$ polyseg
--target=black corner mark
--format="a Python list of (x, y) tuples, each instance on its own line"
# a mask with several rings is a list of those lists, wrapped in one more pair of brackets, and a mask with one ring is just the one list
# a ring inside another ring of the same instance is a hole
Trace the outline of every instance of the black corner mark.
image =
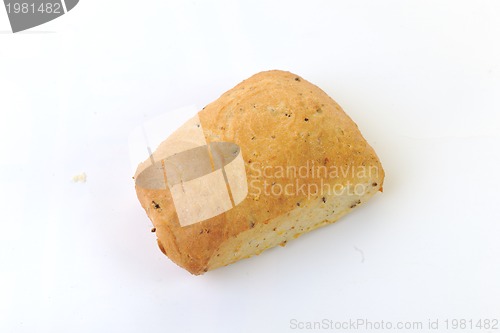
[(64, 0), (64, 1), (66, 5), (66, 11), (69, 11), (74, 8), (79, 1), (80, 0)]
[(4, 3), (13, 33), (25, 30), (43, 24), (63, 15), (75, 7), (79, 0), (4, 0)]

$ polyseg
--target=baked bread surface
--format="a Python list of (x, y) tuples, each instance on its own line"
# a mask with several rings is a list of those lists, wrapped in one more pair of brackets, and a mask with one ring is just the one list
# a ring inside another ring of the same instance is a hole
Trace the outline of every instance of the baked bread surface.
[[(229, 142), (237, 144), (241, 148), (248, 184), (248, 194), (242, 202), (224, 213), (192, 225), (181, 226), (173, 202), (169, 189), (153, 189), (136, 185), (137, 196), (155, 228), (159, 248), (173, 261), (193, 274), (197, 275), (254, 255), (277, 245), (282, 245), (306, 232), (334, 222), (382, 189), (384, 172), (378, 157), (360, 133), (357, 126), (335, 101), (319, 88), (299, 76), (289, 72), (274, 70), (259, 73), (240, 83), (198, 113), (198, 117), (206, 142)], [(156, 154), (172, 148), (172, 134), (157, 149)], [(148, 167), (147, 160), (137, 169), (136, 178)]]

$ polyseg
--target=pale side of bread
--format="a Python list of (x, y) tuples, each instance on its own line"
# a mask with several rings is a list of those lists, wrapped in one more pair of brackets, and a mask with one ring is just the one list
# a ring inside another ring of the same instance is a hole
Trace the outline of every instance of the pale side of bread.
[[(180, 226), (169, 189), (155, 190), (136, 186), (138, 198), (155, 227), (159, 248), (175, 263), (196, 275), (252, 256), (277, 245), (282, 245), (306, 232), (334, 222), (382, 189), (385, 172), (376, 154), (363, 137), (355, 124), (344, 112), (338, 104), (319, 88), (296, 75), (288, 72), (274, 70), (256, 74), (225, 93), (218, 99), (204, 108), (198, 115), (207, 142), (231, 142), (240, 146), (246, 166), (247, 179), (250, 186), (248, 195), (240, 204), (225, 213), (189, 226)], [(335, 177), (315, 177), (311, 175), (297, 179), (287, 176), (264, 179), (262, 169), (277, 170), (281, 167), (306, 165), (346, 171)], [(315, 184), (322, 189), (326, 183), (330, 188), (342, 188), (343, 192), (330, 193), (324, 191), (313, 193), (296, 192), (292, 195), (268, 195), (264, 193), (263, 180), (268, 180), (283, 188), (293, 183), (310, 185)], [(157, 149), (156, 154), (172, 149), (168, 138)], [(148, 165), (148, 160), (137, 168), (136, 178)], [(370, 172), (354, 172), (363, 169)]]

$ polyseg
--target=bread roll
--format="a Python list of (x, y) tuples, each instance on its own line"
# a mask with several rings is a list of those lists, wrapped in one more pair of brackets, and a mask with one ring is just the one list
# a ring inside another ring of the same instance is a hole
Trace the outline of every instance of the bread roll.
[(378, 157), (362, 136), (357, 126), (344, 112), (338, 104), (319, 88), (300, 77), (289, 72), (274, 70), (259, 73), (242, 82), (207, 106), (164, 141), (150, 158), (139, 166), (135, 176), (137, 197), (155, 227), (159, 249), (177, 264), (197, 275), (260, 253), (277, 245), (283, 245), (304, 233), (334, 222), (366, 201), (378, 191), (382, 191), (384, 171)]

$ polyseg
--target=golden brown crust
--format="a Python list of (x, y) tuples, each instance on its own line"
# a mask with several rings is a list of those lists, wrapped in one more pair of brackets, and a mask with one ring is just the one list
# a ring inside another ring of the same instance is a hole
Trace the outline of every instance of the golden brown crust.
[[(384, 176), (383, 169), (375, 153), (362, 136), (356, 125), (343, 111), (340, 106), (320, 89), (295, 74), (277, 70), (258, 73), (239, 84), (198, 113), (207, 142), (226, 141), (240, 145), (246, 166), (248, 184), (261, 176), (263, 168), (289, 165), (300, 166), (310, 163), (317, 165), (342, 167), (373, 166), (378, 169), (375, 188), (381, 190)], [(243, 202), (227, 212), (196, 224), (180, 227), (169, 190), (147, 190), (136, 186), (138, 198), (155, 226), (159, 245), (163, 252), (179, 265), (194, 274), (201, 274), (208, 269), (216, 268), (209, 264), (212, 257), (225, 242), (246, 231), (285, 215), (300, 205), (316, 199), (302, 194), (272, 196), (268, 195), (257, 195), (257, 191), (251, 191)], [(329, 178), (328, 183), (345, 185), (350, 182), (373, 182), (374, 178), (367, 175), (363, 180), (358, 175), (348, 174), (337, 178)], [(273, 179), (275, 186), (283, 186), (297, 180), (284, 177)], [(309, 176), (298, 180), (300, 184), (319, 184), (320, 178)], [(253, 182), (252, 188), (263, 190), (261, 182)]]

